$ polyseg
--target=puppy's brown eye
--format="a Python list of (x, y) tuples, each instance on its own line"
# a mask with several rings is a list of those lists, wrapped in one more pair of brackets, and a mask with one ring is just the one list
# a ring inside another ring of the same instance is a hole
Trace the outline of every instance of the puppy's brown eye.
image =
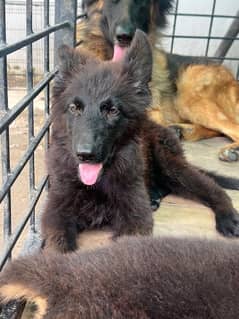
[(113, 116), (115, 116), (119, 114), (119, 109), (117, 107), (113, 106), (108, 110), (108, 113)]
[(71, 103), (68, 108), (70, 112), (74, 114), (77, 108), (75, 104), (73, 103)]
[(100, 108), (101, 112), (108, 117), (110, 117), (117, 116), (120, 112), (120, 111), (117, 106), (115, 106), (113, 101), (110, 99), (105, 101), (101, 104)]
[(82, 111), (82, 106), (80, 104), (76, 103), (71, 103), (68, 108), (70, 112), (74, 115), (81, 115)]

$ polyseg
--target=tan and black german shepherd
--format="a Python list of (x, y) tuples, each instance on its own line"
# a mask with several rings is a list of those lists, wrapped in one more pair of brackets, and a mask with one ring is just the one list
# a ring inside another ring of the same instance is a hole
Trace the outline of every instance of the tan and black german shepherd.
[(153, 102), (148, 112), (151, 119), (161, 124), (178, 128), (183, 138), (194, 141), (223, 134), (231, 138), (235, 142), (223, 148), (219, 154), (219, 159), (227, 161), (235, 161), (239, 159), (237, 151), (239, 147), (239, 84), (225, 67), (220, 65), (205, 65), (205, 59), (187, 57), (167, 54), (156, 46), (159, 33), (156, 31), (166, 25), (166, 15), (173, 5), (173, 0), (143, 0), (139, 1), (127, 0), (83, 0), (83, 7), (87, 14), (87, 18), (77, 25), (77, 38), (81, 43), (82, 47), (104, 60), (113, 59), (121, 59), (134, 36), (137, 27), (147, 33), (153, 48), (154, 63), (151, 87), (153, 96)]

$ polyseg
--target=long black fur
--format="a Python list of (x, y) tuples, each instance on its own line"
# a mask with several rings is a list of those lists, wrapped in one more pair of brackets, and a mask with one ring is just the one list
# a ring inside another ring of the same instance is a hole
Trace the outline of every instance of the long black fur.
[[(239, 236), (239, 218), (227, 194), (208, 177), (186, 161), (181, 145), (172, 131), (147, 120), (146, 109), (150, 102), (150, 91), (148, 85), (151, 79), (152, 63), (151, 49), (146, 36), (138, 30), (123, 62), (101, 62), (64, 46), (60, 52), (61, 66), (53, 91), (52, 119), (53, 123), (51, 143), (48, 159), (48, 167), (51, 185), (42, 224), (43, 235), (46, 245), (64, 252), (76, 249), (76, 238), (78, 233), (84, 230), (109, 226), (113, 231), (115, 237), (125, 234), (139, 234), (146, 235), (152, 232), (152, 213), (147, 189), (151, 189), (151, 175), (155, 176), (156, 187), (164, 186), (177, 195), (197, 200), (211, 207), (216, 214), (216, 228), (225, 236)], [(103, 167), (93, 186), (85, 186), (78, 168), (81, 163), (96, 164), (102, 163)]]

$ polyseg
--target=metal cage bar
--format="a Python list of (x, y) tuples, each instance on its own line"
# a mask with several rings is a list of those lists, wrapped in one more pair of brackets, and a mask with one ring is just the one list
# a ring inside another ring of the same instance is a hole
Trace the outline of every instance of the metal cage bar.
[[(47, 149), (49, 142), (49, 138), (50, 118), (49, 114), (50, 92), (50, 82), (54, 77), (56, 70), (50, 71), (50, 34), (55, 33), (60, 30), (61, 36), (55, 36), (57, 40), (57, 46), (61, 45), (64, 38), (68, 44), (74, 45), (76, 13), (76, 1), (72, 0), (56, 1), (55, 6), (56, 24), (51, 26), (49, 22), (50, 15), (49, 11), (50, 5), (50, 0), (44, 0), (44, 30), (34, 33), (32, 27), (32, 14), (33, 0), (26, 0), (26, 37), (18, 42), (8, 45), (6, 42), (6, 22), (5, 15), (6, 3), (4, 0), (0, 0), (0, 94), (1, 116), (0, 123), (2, 166), (2, 185), (0, 191), (0, 201), (4, 203), (4, 230), (5, 246), (4, 251), (0, 258), (0, 268), (2, 269), (29, 219), (30, 219), (31, 231), (35, 231), (35, 221), (34, 217), (35, 207), (43, 191), (47, 184), (48, 179), (47, 175), (43, 178), (39, 185), (35, 185), (35, 173), (34, 152), (44, 138)], [(27, 93), (14, 107), (8, 108), (8, 97), (7, 56), (11, 53), (25, 47), (27, 51), (26, 64)], [(26, 165), (29, 164), (29, 183), (30, 189), (29, 208), (14, 232), (11, 231), (11, 188)], [(17, 164), (10, 170), (9, 131), (9, 125), (27, 108), (28, 114), (28, 146), (25, 152)], [(32, 47), (33, 43), (44, 38), (44, 78), (34, 86), (33, 81), (34, 76), (33, 71), (33, 52)], [(44, 93), (44, 122), (38, 134), (35, 137), (34, 128), (34, 99), (43, 91)]]
[[(26, 63), (27, 67), (27, 91), (29, 95), (33, 88), (33, 55), (32, 42), (27, 47), (27, 59)], [(30, 193), (29, 195), (31, 201), (35, 186), (35, 156), (33, 151), (29, 161), (29, 189)], [(28, 145), (30, 146), (31, 142), (34, 137), (34, 118), (33, 99), (28, 106)], [(32, 24), (32, 0), (26, 0), (26, 36), (33, 35)], [(31, 219), (30, 223), (32, 230), (35, 230), (35, 210), (32, 211)]]
[[(0, 58), (0, 106), (2, 114), (8, 113), (8, 94), (7, 61), (7, 57), (3, 56), (5, 57)], [(9, 139), (9, 127), (6, 127), (5, 131), (1, 135), (1, 145), (2, 167), (2, 181), (3, 183), (7, 180), (10, 173), (10, 162)], [(6, 193), (6, 196), (3, 202), (4, 223), (4, 241), (7, 241), (11, 235), (11, 191), (9, 188)], [(6, 31), (5, 27), (6, 23), (5, 6), (5, 0), (1, 0), (0, 3), (0, 45), (3, 46), (6, 44)]]
[(205, 56), (208, 56), (209, 47), (210, 43), (211, 36), (213, 23), (214, 19), (214, 15), (216, 6), (216, 0), (213, 0), (212, 11), (210, 21), (208, 33), (208, 38), (205, 52)]
[(171, 43), (170, 52), (173, 53), (174, 44), (175, 34), (177, 20), (178, 14), (177, 15), (178, 11), (178, 8), (179, 0), (176, 0), (175, 9), (174, 19), (173, 26), (171, 41)]
[[(44, 0), (44, 29), (38, 32), (33, 33), (33, 0), (26, 0), (26, 37), (23, 39), (12, 44), (7, 44), (6, 39), (6, 4), (5, 0), (0, 0), (0, 100), (1, 114), (0, 123), (1, 145), (2, 167), (2, 185), (0, 191), (0, 200), (3, 204), (4, 216), (4, 249), (0, 257), (0, 270), (4, 267), (25, 227), (30, 221), (30, 231), (35, 232), (35, 208), (42, 194), (48, 183), (48, 175), (44, 176), (38, 185), (36, 185), (35, 176), (35, 169), (34, 152), (42, 141), (45, 140), (45, 150), (47, 150), (49, 143), (50, 118), (49, 114), (50, 94), (50, 83), (56, 73), (56, 67), (51, 71), (50, 64), (50, 35), (55, 34), (55, 49), (63, 43), (73, 46), (75, 43), (75, 33), (76, 11), (77, 5), (75, 0), (63, 0), (55, 1), (55, 24), (50, 26), (50, 0)], [(8, 87), (7, 56), (12, 53), (17, 51), (25, 47), (27, 51), (26, 60), (26, 68), (27, 94), (14, 106), (8, 109)], [(29, 206), (16, 228), (12, 233), (11, 224), (11, 189), (24, 167), (29, 163), (29, 185), (30, 191)], [(24, 153), (16, 165), (10, 170), (9, 129), (9, 127), (27, 107), (28, 115), (28, 146)], [(33, 59), (33, 43), (41, 39), (44, 39), (44, 78), (34, 86)], [(34, 130), (34, 99), (42, 92), (44, 92), (44, 122), (40, 130), (36, 136)], [(25, 303), (15, 303), (9, 307), (5, 307), (0, 314), (0, 318), (20, 318), (22, 312), (24, 308)]]
[[(50, 71), (50, 40), (49, 35), (44, 38), (44, 75), (47, 75)], [(50, 110), (49, 111), (50, 99), (50, 84), (48, 83), (44, 91), (44, 114), (45, 120), (46, 122), (49, 118), (49, 114)], [(44, 28), (45, 28), (49, 27), (50, 23), (49, 0), (44, 0)], [(45, 152), (47, 152), (49, 146), (50, 136), (50, 131), (49, 127), (46, 131), (45, 136)], [(45, 188), (48, 189), (49, 185), (48, 180)]]
[[(225, 14), (216, 14), (216, 6), (218, 2), (215, 0), (213, 0), (211, 13), (195, 13), (193, 12), (189, 13), (179, 12), (178, 2), (175, 3), (175, 7), (174, 12), (169, 13), (169, 17), (170, 16), (174, 17), (173, 22), (173, 28), (171, 33), (163, 36), (172, 40), (169, 47), (169, 52), (175, 52), (174, 47), (175, 39), (191, 39), (206, 40), (205, 56), (206, 56), (210, 59), (225, 61), (239, 61), (239, 56), (226, 56), (233, 42), (238, 43), (239, 37), (238, 38), (239, 30), (239, 10), (235, 15)], [(206, 18), (210, 19), (209, 24), (207, 35), (191, 35), (186, 32), (183, 34), (177, 34), (176, 27), (176, 19), (179, 17)], [(213, 24), (218, 20), (222, 20), (223, 19), (233, 19), (233, 20), (229, 29), (225, 34), (226, 35), (214, 36), (212, 34)], [(221, 40), (221, 42), (213, 55), (209, 55), (209, 51), (210, 45), (211, 40)], [(239, 76), (239, 72), (237, 72), (238, 66), (235, 65), (235, 74), (237, 74), (237, 79)], [(176, 52), (179, 54), (181, 52)]]

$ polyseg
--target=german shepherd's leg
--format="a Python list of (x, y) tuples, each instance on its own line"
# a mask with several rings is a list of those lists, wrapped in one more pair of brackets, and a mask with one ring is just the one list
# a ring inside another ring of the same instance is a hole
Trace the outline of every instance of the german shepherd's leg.
[[(235, 142), (239, 143), (239, 124), (236, 124), (231, 121), (227, 117), (220, 109), (217, 105), (210, 100), (206, 99), (202, 99), (189, 105), (191, 107), (187, 107), (181, 103), (180, 98), (177, 103), (177, 108), (180, 115), (183, 119), (210, 129), (221, 133), (231, 138)], [(227, 147), (227, 151), (223, 153), (223, 149), (220, 151), (219, 158), (223, 160), (232, 161), (238, 160), (238, 158), (235, 154), (235, 149), (237, 148), (237, 144), (235, 148), (232, 143), (232, 145)]]
[(152, 209), (150, 206), (150, 202), (145, 187), (138, 184), (136, 187), (122, 196), (118, 193), (118, 198), (120, 198), (120, 201), (116, 203), (116, 207), (117, 213), (115, 214), (115, 218), (112, 223), (113, 233), (113, 238), (123, 235), (148, 235), (152, 234), (153, 226), (153, 222)]
[(154, 132), (155, 137), (154, 142), (154, 154), (157, 166), (161, 174), (158, 177), (158, 182), (161, 178), (167, 187), (175, 194), (187, 198), (194, 199), (207, 205), (214, 211), (216, 219), (216, 227), (219, 232), (226, 236), (239, 236), (239, 216), (233, 206), (230, 198), (223, 189), (219, 186), (210, 178), (201, 172), (195, 167), (189, 164), (184, 157), (182, 149), (177, 139), (173, 133), (165, 128), (159, 128), (158, 133)]
[(169, 126), (169, 128), (174, 129), (179, 138), (182, 139), (189, 141), (197, 141), (202, 139), (213, 138), (211, 137), (221, 136), (220, 132), (208, 129), (200, 125), (185, 123), (176, 123), (174, 124)]

